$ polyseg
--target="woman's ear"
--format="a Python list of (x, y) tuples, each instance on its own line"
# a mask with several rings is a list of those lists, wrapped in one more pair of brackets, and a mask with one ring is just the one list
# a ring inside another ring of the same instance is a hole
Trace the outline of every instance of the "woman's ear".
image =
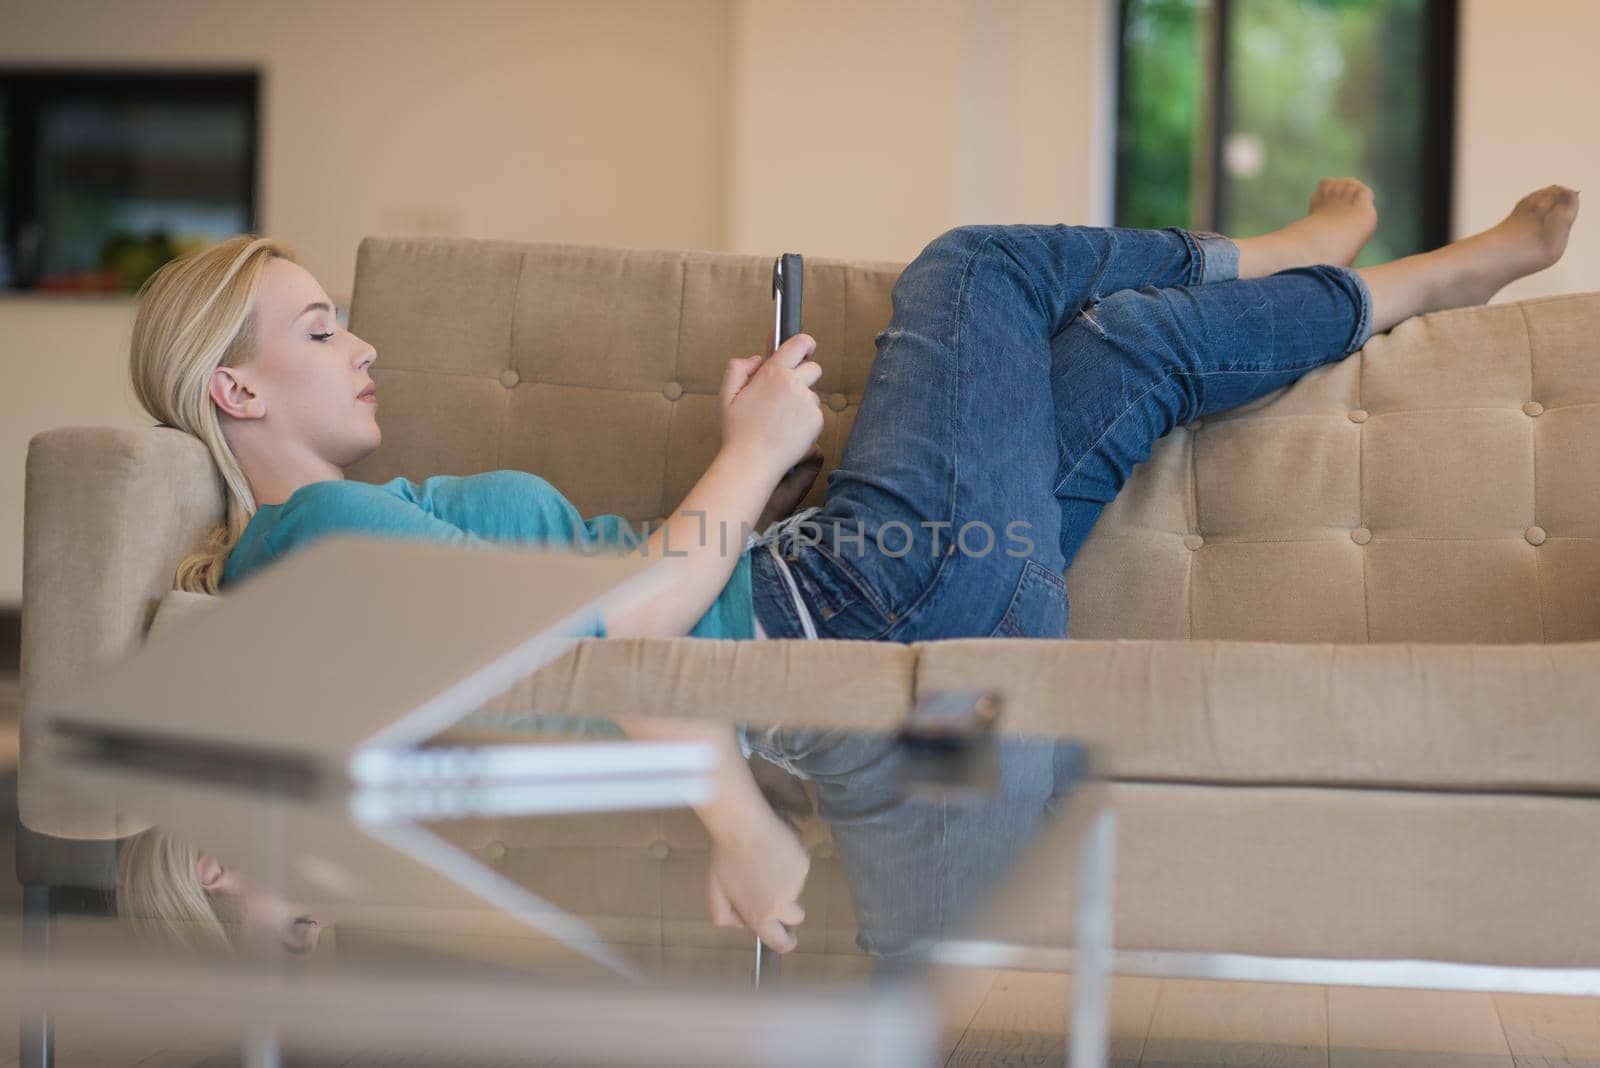
[(265, 415), (265, 405), (242, 377), (236, 368), (221, 366), (214, 371), (208, 385), (208, 395), (222, 412), (237, 419), (255, 419)]
[(224, 867), (213, 857), (208, 854), (200, 853), (196, 861), (196, 876), (202, 889), (209, 891), (215, 890), (221, 886), (226, 875)]

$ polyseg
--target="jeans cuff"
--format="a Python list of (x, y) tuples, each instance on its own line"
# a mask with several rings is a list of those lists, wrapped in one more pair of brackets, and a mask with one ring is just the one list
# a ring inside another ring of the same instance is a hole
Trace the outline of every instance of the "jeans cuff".
[(1345, 350), (1346, 355), (1353, 353), (1364, 347), (1373, 334), (1373, 300), (1367, 283), (1355, 269), (1336, 266), (1332, 268), (1345, 274), (1358, 296), (1359, 309), (1357, 325)]
[(1203, 284), (1234, 280), (1239, 276), (1240, 251), (1232, 239), (1219, 233), (1204, 231), (1186, 231), (1196, 250), (1200, 267), (1196, 284)]

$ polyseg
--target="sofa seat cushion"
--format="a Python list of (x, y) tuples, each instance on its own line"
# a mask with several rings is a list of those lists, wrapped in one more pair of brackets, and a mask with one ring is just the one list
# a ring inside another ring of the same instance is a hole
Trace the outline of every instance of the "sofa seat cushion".
[(589, 639), (484, 706), (475, 721), (488, 724), (496, 716), (528, 711), (609, 718), (628, 716), (893, 729), (910, 709), (916, 652), (914, 646), (848, 641), (656, 639)]
[(1004, 697), (1005, 718), (1012, 728), (1061, 731), (1104, 743), (1112, 775), (1121, 780), (1600, 793), (1600, 716), (1595, 713), (1594, 694), (1600, 691), (1600, 642), (1538, 645), (1354, 644), (1167, 641), (1014, 641), (960, 640), (918, 645), (917, 694), (950, 688), (992, 688)]
[[(993, 689), (1002, 695), (1007, 728), (1066, 734), (1103, 744), (1112, 776), (1125, 780), (1600, 793), (1600, 716), (1594, 713), (1593, 695), (1600, 691), (1600, 642), (1536, 645), (1340, 644), (1115, 640), (955, 640), (904, 645), (842, 641), (716, 641), (680, 639), (587, 639), (478, 710), (472, 725), (509, 725), (528, 713), (614, 718), (626, 715), (892, 729), (920, 696), (943, 690)], [(163, 600), (150, 633), (177, 627), (202, 614), (217, 598), (174, 591)]]
[[(630, 716), (829, 726), (896, 727), (911, 706), (915, 646), (847, 641), (739, 641), (735, 640), (590, 638), (579, 641), (571, 650), (477, 709), (469, 726), (490, 730), (502, 724), (513, 730), (518, 719), (536, 713), (578, 717), (616, 718)], [(174, 590), (161, 600), (147, 635), (151, 638), (197, 623), (222, 597)]]

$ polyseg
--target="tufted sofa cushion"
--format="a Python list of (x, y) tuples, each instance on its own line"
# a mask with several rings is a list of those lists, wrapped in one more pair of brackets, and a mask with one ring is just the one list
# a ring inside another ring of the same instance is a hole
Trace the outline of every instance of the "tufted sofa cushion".
[(1073, 634), (1080, 637), (1167, 637), (1344, 642), (1440, 641), (1488, 643), (1570, 641), (1600, 637), (1600, 474), (1592, 459), (1600, 439), (1600, 345), (1595, 341), (1600, 295), (1586, 293), (1408, 319), (1349, 359), (1311, 373), (1287, 390), (1174, 433), (1107, 512), (1069, 574), (1073, 596)]
[[(1600, 638), (1600, 478), (1591, 456), (1600, 436), (1600, 379), (1596, 375), (1600, 293), (1470, 309), (1409, 320), (1356, 354), (1254, 404), (1192, 424), (1164, 439), (1099, 522), (1068, 574), (1075, 638), (1244, 639), (1301, 642), (1540, 642)], [(586, 512), (617, 512), (636, 522), (664, 516), (686, 494), (714, 454), (720, 437), (715, 398), (725, 358), (757, 349), (770, 329), (770, 261), (765, 257), (442, 239), (369, 238), (361, 245), (351, 328), (376, 345), (385, 444), (350, 474), (371, 481), (518, 466), (548, 478)], [(818, 340), (826, 462), (837, 463), (860, 401), (899, 266), (818, 259), (808, 261), (805, 326)], [(825, 475), (805, 503), (821, 503)]]
[[(442, 239), (367, 238), (360, 246), (350, 328), (378, 348), (372, 374), (379, 387), (384, 444), (348, 474), (369, 481), (514, 468), (536, 472), (553, 483), (584, 513), (615, 512), (636, 523), (668, 515), (705, 471), (721, 440), (715, 399), (727, 358), (757, 352), (771, 329), (770, 259), (746, 255), (613, 249)], [(820, 443), (828, 459), (836, 462), (854, 419), (873, 354), (872, 337), (888, 323), (889, 294), (900, 267), (816, 259), (807, 261), (805, 327), (817, 340), (824, 422)], [(820, 503), (825, 481), (819, 478), (806, 503)]]

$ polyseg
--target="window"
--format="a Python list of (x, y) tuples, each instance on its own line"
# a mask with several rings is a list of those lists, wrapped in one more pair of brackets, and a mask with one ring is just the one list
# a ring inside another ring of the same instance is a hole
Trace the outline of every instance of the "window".
[(133, 292), (167, 259), (256, 226), (258, 77), (252, 73), (0, 70), (0, 288), (100, 292)]
[(1357, 264), (1378, 262), (1444, 244), (1449, 234), (1457, 0), (1121, 0), (1116, 205), (1118, 225), (1148, 227), (1179, 225), (1247, 236), (1277, 228), (1304, 213), (1310, 193), (1322, 175), (1353, 175), (1373, 186), (1379, 206), (1380, 227)]

